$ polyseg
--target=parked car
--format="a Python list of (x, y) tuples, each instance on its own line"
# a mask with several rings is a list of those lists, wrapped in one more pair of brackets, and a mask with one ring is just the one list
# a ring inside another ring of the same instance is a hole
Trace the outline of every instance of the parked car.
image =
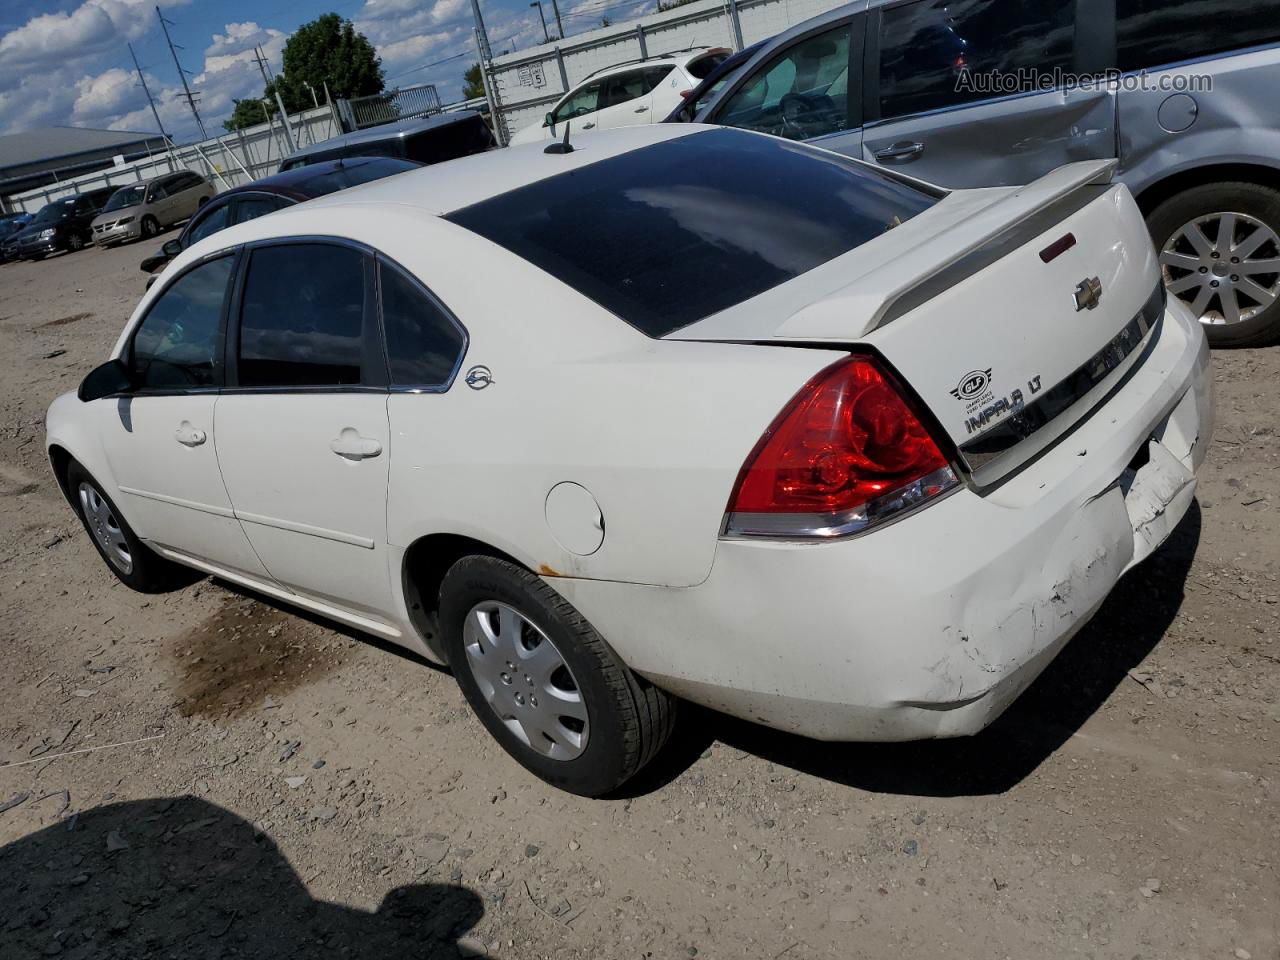
[(109, 247), (132, 240), (153, 238), (163, 229), (188, 219), (214, 196), (216, 188), (209, 180), (190, 170), (184, 170), (120, 188), (116, 190), (92, 225), (94, 241), (98, 246)]
[(1212, 433), (1212, 380), (1203, 328), (1178, 298), (1166, 299), (1155, 252), (1128, 188), (1110, 181), (1114, 160), (1070, 164), (1024, 187), (950, 192), (825, 151), (748, 131), (673, 123), (606, 131), (571, 153), (530, 144), (356, 188), (221, 231), (183, 251), (133, 313), (108, 361), (49, 408), (46, 444), (54, 472), (112, 573), (135, 590), (162, 589), (175, 563), (210, 573), (445, 661), (481, 720), (512, 757), (553, 784), (589, 796), (613, 791), (652, 758), (670, 733), (677, 697), (820, 740), (894, 740), (974, 734), (998, 716), (1095, 612), (1123, 573), (1155, 551), (1188, 510)]
[(142, 261), (141, 270), (151, 273), (161, 268), (193, 243), (230, 226), (327, 194), (418, 168), (423, 165), (412, 161), (388, 157), (355, 157), (345, 160), (331, 160), (292, 169), (225, 191), (203, 207), (187, 224), (179, 237), (167, 241), (158, 252)]
[[(878, 163), (903, 167), (915, 176), (953, 187), (1023, 184), (1068, 161), (1114, 157), (1149, 224), (1169, 290), (1201, 317), (1213, 345), (1256, 345), (1280, 336), (1280, 117), (1272, 107), (1280, 77), (1280, 2), (1236, 0), (1103, 0), (1082, 4), (1064, 0), (1013, 3), (1006, 0), (869, 0), (834, 9), (772, 38), (697, 115), (696, 120), (765, 131)], [(990, 78), (1016, 79), (1021, 69), (1048, 79), (1044, 88), (1002, 87)], [(1072, 86), (1067, 77), (1116, 70), (1111, 82)]]
[(749, 62), (757, 50), (768, 41), (762, 40), (724, 58), (693, 89), (687, 93), (677, 107), (664, 118), (661, 122), (692, 122), (699, 111), (710, 102), (712, 97)]
[(5, 263), (12, 259), (16, 259), (16, 237), (21, 230), (30, 223), (33, 215), (26, 213), (11, 214), (0, 217), (0, 264)]
[(281, 163), (279, 173), (304, 166), (342, 158), (380, 156), (411, 160), (421, 164), (431, 164), (482, 152), (496, 145), (492, 132), (479, 113), (471, 109), (384, 124), (335, 137), (295, 151)]
[(91, 223), (115, 189), (108, 187), (60, 198), (45, 205), (25, 227), (13, 238), (12, 252), (17, 259), (38, 259), (59, 251), (78, 251), (91, 242)]
[(591, 74), (563, 96), (541, 122), (524, 128), (511, 137), (511, 144), (528, 143), (552, 138), (554, 130), (570, 122), (573, 130), (579, 132), (659, 122), (678, 106), (693, 89), (733, 52), (728, 49), (699, 47), (671, 54), (617, 64)]

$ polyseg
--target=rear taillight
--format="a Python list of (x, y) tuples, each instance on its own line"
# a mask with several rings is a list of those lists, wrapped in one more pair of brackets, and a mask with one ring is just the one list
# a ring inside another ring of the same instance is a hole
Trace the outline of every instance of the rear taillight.
[(946, 456), (898, 386), (871, 356), (854, 356), (834, 364), (815, 376), (790, 402), (756, 446), (743, 467), (729, 505), (725, 527), (727, 536), (802, 537), (829, 538), (857, 533), (922, 504), (958, 486), (959, 480)]

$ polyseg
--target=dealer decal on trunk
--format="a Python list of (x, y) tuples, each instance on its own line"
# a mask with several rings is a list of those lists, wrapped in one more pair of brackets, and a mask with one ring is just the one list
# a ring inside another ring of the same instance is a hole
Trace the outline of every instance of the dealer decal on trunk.
[(965, 403), (966, 420), (965, 425), (969, 436), (979, 432), (994, 422), (1009, 414), (1018, 412), (1026, 406), (1026, 396), (1033, 396), (1042, 390), (1041, 377), (1037, 375), (1028, 381), (1026, 391), (1015, 389), (998, 398), (991, 388), (992, 378), (992, 368), (983, 370), (974, 370), (966, 374), (950, 392), (957, 399)]

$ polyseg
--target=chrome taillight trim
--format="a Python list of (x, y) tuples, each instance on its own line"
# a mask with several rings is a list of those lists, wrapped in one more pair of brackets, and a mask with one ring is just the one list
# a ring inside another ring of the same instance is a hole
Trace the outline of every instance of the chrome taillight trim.
[(828, 541), (853, 537), (904, 518), (961, 487), (959, 476), (951, 466), (946, 466), (852, 510), (839, 513), (726, 513), (720, 538), (725, 539)]

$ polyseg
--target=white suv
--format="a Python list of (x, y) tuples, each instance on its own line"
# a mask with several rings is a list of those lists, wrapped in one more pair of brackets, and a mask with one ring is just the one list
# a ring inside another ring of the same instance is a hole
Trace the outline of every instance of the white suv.
[(553, 137), (552, 130), (571, 120), (574, 132), (660, 122), (717, 66), (732, 52), (726, 48), (698, 49), (608, 67), (589, 76), (564, 96), (539, 124), (523, 128), (511, 138), (511, 145), (534, 142)]

